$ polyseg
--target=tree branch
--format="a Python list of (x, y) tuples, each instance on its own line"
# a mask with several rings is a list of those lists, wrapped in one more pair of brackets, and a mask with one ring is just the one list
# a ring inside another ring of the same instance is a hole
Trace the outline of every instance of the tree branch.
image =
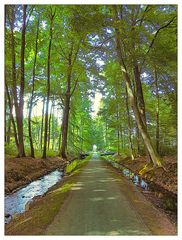
[(145, 57), (141, 65), (141, 69), (146, 60), (146, 57), (149, 53), (152, 48), (157, 37), (161, 30), (168, 27), (174, 20), (176, 17), (175, 15), (170, 21), (163, 26), (159, 28), (158, 29), (155, 34), (151, 42), (147, 51), (145, 55)]
[(78, 82), (78, 81), (80, 77), (83, 73), (83, 71), (82, 71), (77, 78), (75, 82), (75, 84), (71, 93), (70, 96), (72, 96), (77, 86)]
[(25, 28), (27, 27), (32, 13), (34, 9), (34, 6), (32, 6), (29, 11), (27, 15), (26, 25)]

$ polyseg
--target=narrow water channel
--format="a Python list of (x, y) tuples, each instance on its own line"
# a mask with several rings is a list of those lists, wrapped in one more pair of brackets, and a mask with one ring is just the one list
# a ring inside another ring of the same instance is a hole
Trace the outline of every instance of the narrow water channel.
[(140, 177), (135, 173), (134, 173), (130, 170), (126, 168), (120, 164), (111, 160), (107, 159), (108, 163), (109, 161), (111, 165), (116, 168), (120, 170), (124, 176), (125, 176), (129, 179), (133, 181), (132, 182), (136, 185), (139, 186), (143, 189), (145, 190), (149, 190), (149, 187), (147, 183)]
[(56, 183), (62, 179), (64, 174), (62, 170), (56, 170), (32, 182), (25, 187), (5, 197), (5, 223), (9, 223), (11, 221), (13, 214), (24, 213), (26, 204), (30, 201), (32, 201), (33, 197), (42, 195), (46, 192), (47, 192), (49, 188), (56, 184)]
[[(157, 203), (159, 207), (165, 209), (163, 210), (169, 211), (174, 213), (174, 216), (177, 212), (177, 197), (173, 196), (172, 196), (166, 192), (165, 194), (165, 192), (158, 189), (157, 190), (152, 186), (147, 183), (139, 176), (137, 174), (126, 168), (120, 164), (110, 159), (106, 159), (113, 167), (119, 169), (123, 175), (133, 182), (135, 185), (141, 188), (147, 193), (149, 192), (154, 194), (155, 196), (155, 192), (157, 192), (161, 194), (163, 196), (158, 199), (158, 203)], [(177, 215), (176, 216), (177, 218)]]

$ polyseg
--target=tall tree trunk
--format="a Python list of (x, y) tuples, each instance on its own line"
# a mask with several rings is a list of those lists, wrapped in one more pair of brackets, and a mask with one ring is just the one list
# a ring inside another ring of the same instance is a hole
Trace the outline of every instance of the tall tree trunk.
[(62, 131), (62, 127), (61, 127), (59, 136), (58, 147), (59, 151), (61, 148), (61, 143)]
[(117, 129), (117, 152), (119, 156), (120, 153), (120, 135), (119, 126)]
[(43, 99), (42, 115), (41, 126), (40, 140), (40, 147), (42, 151), (42, 144), (43, 140), (42, 142), (43, 138), (43, 134), (44, 122), (44, 117), (45, 103), (45, 96)]
[(71, 58), (72, 56), (72, 49), (69, 55), (68, 68), (67, 85), (67, 87), (65, 96), (64, 107), (63, 117), (62, 130), (62, 142), (61, 151), (61, 155), (63, 158), (67, 158), (66, 153), (67, 143), (68, 127), (69, 115), (70, 107), (71, 89), (71, 82), (72, 64)]
[(156, 150), (159, 154), (159, 146), (160, 134), (159, 129), (160, 131), (159, 124), (159, 102), (160, 104), (159, 94), (158, 79), (157, 72), (155, 68), (155, 77), (156, 93), (156, 98), (157, 102), (156, 113)]
[(55, 106), (53, 103), (52, 117), (52, 150), (56, 149), (55, 148), (55, 129), (54, 131), (55, 127), (55, 120), (54, 115), (55, 113), (54, 108), (55, 110), (54, 106)]
[(67, 91), (65, 97), (64, 112), (63, 116), (62, 131), (62, 142), (61, 151), (61, 155), (63, 158), (67, 158), (66, 153), (67, 143), (68, 127), (69, 116), (70, 104), (70, 91), (68, 86)]
[(83, 127), (82, 123), (83, 124), (81, 121), (81, 131), (80, 129), (81, 133), (80, 131), (81, 139), (81, 152), (83, 152), (83, 140), (84, 142), (83, 136), (83, 132), (82, 125)]
[(52, 8), (51, 10), (51, 18), (50, 27), (49, 42), (48, 51), (47, 68), (47, 96), (46, 103), (45, 120), (44, 137), (44, 141), (43, 154), (42, 158), (45, 159), (46, 159), (47, 140), (48, 126), (48, 119), (49, 105), (50, 89), (50, 63), (51, 53), (52, 39), (52, 35), (53, 35), (52, 31), (53, 25), (53, 20), (55, 15), (55, 11), (53, 15), (52, 13)]
[(107, 148), (108, 140), (107, 142), (108, 133), (107, 120), (106, 118), (106, 121), (105, 124), (106, 122), (105, 127), (105, 145)]
[(49, 124), (48, 129), (48, 151), (50, 149), (50, 145), (51, 135), (51, 125), (52, 113), (54, 101), (53, 99), (50, 112), (49, 121), (48, 126)]
[(119, 120), (119, 106), (117, 106), (117, 110), (118, 108), (117, 113), (117, 152), (119, 156), (120, 150), (120, 133)]
[(137, 148), (137, 154), (140, 154), (140, 139), (139, 130), (137, 124), (136, 125), (136, 139), (137, 145), (136, 150)]
[(143, 123), (147, 127), (146, 121), (145, 104), (144, 99), (142, 86), (141, 81), (139, 68), (137, 63), (135, 63), (134, 70), (134, 74), (136, 90), (137, 101), (139, 112), (140, 112)]
[[(133, 69), (135, 83), (134, 85), (136, 89), (136, 98), (138, 109), (141, 115), (141, 120), (142, 118), (143, 123), (146, 127), (147, 129), (146, 115), (145, 108), (145, 104), (144, 99), (142, 86), (141, 79), (141, 74), (138, 63), (135, 56), (134, 54), (133, 59), (133, 64), (134, 62)], [(135, 31), (137, 16), (135, 12), (136, 7), (132, 8), (132, 21), (131, 25), (132, 43), (133, 51), (136, 51), (135, 40), (135, 36), (136, 32)], [(147, 162), (151, 162), (151, 159), (150, 154), (146, 147)]]
[(16, 126), (14, 119), (12, 110), (13, 108), (13, 104), (12, 104), (10, 95), (7, 83), (5, 82), (6, 91), (7, 95), (9, 108), (10, 112), (10, 117), (13, 125), (14, 135), (16, 145), (17, 149), (19, 149), (18, 144), (19, 146), (17, 133)]
[[(141, 118), (147, 130), (146, 114), (145, 109), (145, 104), (144, 99), (142, 86), (140, 74), (139, 67), (136, 61), (137, 60), (133, 60), (135, 61), (134, 70), (134, 74), (136, 90), (137, 101), (137, 105), (140, 113), (141, 114)], [(147, 162), (151, 162), (151, 157), (149, 152), (146, 147)]]
[(5, 93), (5, 95), (4, 110), (4, 141), (6, 144), (7, 140), (7, 116), (6, 111), (7, 113), (6, 109), (7, 111), (7, 98)]
[(17, 123), (18, 127), (19, 143), (19, 157), (25, 157), (24, 141), (23, 132), (23, 115), (24, 97), (24, 87), (25, 83), (24, 68), (25, 47), (25, 43), (26, 25), (26, 13), (27, 5), (23, 5), (23, 18), (21, 38), (21, 63), (20, 68), (21, 72), (20, 77), (20, 96), (19, 107), (18, 116), (19, 120)]
[(120, 131), (121, 145), (122, 150), (124, 147), (123, 136), (122, 123), (120, 125)]
[(78, 78), (71, 92), (71, 83), (72, 73), (72, 69), (76, 60), (78, 52), (80, 47), (81, 39), (80, 40), (77, 46), (75, 45), (76, 46), (75, 50), (76, 50), (74, 54), (73, 53), (73, 49), (74, 43), (72, 42), (71, 48), (68, 56), (68, 60), (67, 77), (67, 85), (64, 102), (63, 118), (62, 129), (62, 144), (60, 153), (63, 158), (67, 158), (66, 153), (67, 145), (68, 131), (69, 117), (70, 105), (71, 97), (73, 94), (76, 88), (78, 82)]
[(132, 130), (131, 126), (131, 122), (129, 108), (128, 99), (128, 95), (127, 86), (125, 90), (126, 96), (126, 104), (127, 116), (128, 122), (127, 120), (128, 124), (128, 135), (130, 147), (131, 153), (131, 159), (134, 160), (134, 154), (135, 156), (134, 151), (132, 140), (132, 135), (131, 130)]
[[(115, 28), (116, 40), (116, 48), (120, 66), (121, 66), (121, 70), (122, 70), (126, 85), (129, 99), (130, 101), (130, 103), (134, 112), (135, 117), (139, 130), (140, 133), (144, 141), (144, 143), (146, 147), (149, 152), (153, 162), (154, 166), (161, 165), (160, 158), (154, 147), (153, 148), (152, 143), (149, 136), (147, 132), (147, 129), (143, 122), (139, 109), (138, 109), (136, 96), (135, 96), (133, 91), (131, 82), (126, 66), (124, 61), (123, 56), (120, 39), (121, 39), (120, 33), (118, 28)], [(113, 6), (114, 14), (114, 20), (116, 21), (120, 20), (118, 18), (117, 6)]]
[[(11, 50), (12, 68), (12, 75), (13, 93), (14, 102), (16, 117), (17, 126), (18, 138), (18, 144), (19, 142), (19, 138), (20, 132), (19, 127), (21, 123), (20, 122), (19, 112), (19, 108), (17, 92), (17, 88), (16, 73), (16, 59), (15, 42), (14, 30), (15, 26), (15, 7), (17, 7), (13, 5), (9, 7), (9, 12), (8, 16), (10, 25), (11, 33)], [(20, 156), (19, 143), (18, 145), (18, 156)]]
[(31, 123), (31, 119), (33, 104), (34, 94), (35, 78), (36, 63), (37, 59), (38, 45), (39, 28), (39, 19), (38, 17), (37, 28), (36, 38), (35, 45), (35, 51), (33, 67), (32, 78), (32, 91), (30, 101), (29, 107), (28, 122), (29, 139), (30, 142), (31, 156), (33, 158), (35, 157), (34, 153), (34, 149), (32, 135)]
[(153, 146), (151, 142), (151, 140), (147, 132), (146, 126), (144, 124), (137, 106), (136, 99), (136, 98), (133, 94), (132, 89), (130, 84), (130, 80), (128, 74), (126, 73), (124, 74), (125, 78), (127, 87), (129, 94), (130, 101), (134, 112), (136, 121), (139, 129), (139, 131), (144, 141), (144, 143), (147, 149), (148, 150), (153, 162), (154, 166), (161, 165), (160, 160), (160, 158), (158, 154)]
[(9, 113), (8, 124), (8, 129), (7, 134), (8, 132), (7, 137), (7, 144), (10, 144), (10, 140), (11, 128), (11, 120), (10, 115)]

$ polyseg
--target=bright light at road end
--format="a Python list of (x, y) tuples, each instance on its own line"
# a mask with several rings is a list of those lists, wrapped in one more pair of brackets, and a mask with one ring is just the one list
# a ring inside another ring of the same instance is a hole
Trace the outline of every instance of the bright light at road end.
[(97, 150), (97, 145), (94, 144), (93, 147), (93, 152), (96, 152)]
[(97, 59), (96, 62), (99, 66), (103, 66), (105, 64), (103, 60), (99, 59)]
[(95, 93), (95, 98), (92, 99), (92, 108), (93, 112), (91, 113), (92, 117), (92, 118), (96, 117), (98, 112), (100, 108), (101, 98), (102, 100), (102, 94), (98, 92)]
[(140, 75), (144, 78), (145, 78), (149, 75), (145, 72)]

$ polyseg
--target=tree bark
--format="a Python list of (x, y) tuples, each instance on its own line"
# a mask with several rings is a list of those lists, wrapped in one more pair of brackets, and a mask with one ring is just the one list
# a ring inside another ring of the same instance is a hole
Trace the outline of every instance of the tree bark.
[(66, 159), (67, 157), (66, 153), (67, 143), (68, 128), (69, 116), (70, 107), (71, 89), (71, 83), (72, 65), (72, 53), (73, 49), (72, 48), (69, 54), (68, 63), (68, 68), (67, 83), (67, 87), (65, 96), (64, 105), (63, 117), (62, 130), (62, 141), (61, 152), (61, 156)]
[(7, 107), (7, 99), (6, 94), (5, 92), (5, 96), (4, 111), (4, 140), (5, 144), (7, 141), (7, 113), (6, 115), (7, 111), (6, 113)]
[(160, 102), (159, 95), (158, 78), (156, 68), (155, 70), (155, 78), (156, 94), (157, 105), (156, 110), (156, 150), (159, 154), (159, 146), (160, 140), (159, 142), (160, 138), (160, 134), (159, 130), (160, 132), (159, 123), (159, 106)]
[(150, 155), (153, 162), (153, 165), (156, 166), (158, 165), (159, 166), (161, 165), (160, 158), (158, 154), (155, 150), (155, 149), (152, 144), (149, 136), (147, 132), (147, 129), (145, 125), (144, 124), (137, 106), (136, 99), (132, 91), (129, 77), (127, 73), (124, 73), (127, 87), (129, 94), (130, 101), (134, 112), (136, 121), (139, 129), (139, 131), (144, 141), (144, 143)]
[(140, 154), (140, 139), (139, 130), (137, 124), (136, 125), (136, 136), (137, 148), (136, 146), (137, 150), (137, 154)]
[(34, 158), (35, 158), (33, 142), (32, 136), (31, 121), (32, 112), (33, 104), (34, 94), (35, 78), (36, 63), (37, 59), (38, 45), (39, 28), (39, 20), (38, 18), (37, 27), (36, 37), (35, 46), (35, 51), (33, 67), (32, 78), (32, 91), (31, 95), (29, 108), (28, 121), (29, 140), (30, 141), (31, 157)]
[[(134, 74), (136, 90), (137, 102), (137, 104), (141, 117), (142, 120), (147, 130), (146, 114), (145, 109), (145, 104), (144, 99), (142, 86), (140, 74), (139, 67), (137, 63), (136, 64), (136, 60), (133, 61), (135, 61), (134, 70)], [(151, 157), (149, 152), (146, 148), (147, 161), (150, 162), (151, 162)]]
[(43, 138), (43, 132), (44, 120), (44, 116), (45, 102), (45, 96), (43, 99), (42, 115), (41, 127), (40, 140), (40, 147), (42, 151), (42, 144), (43, 140), (42, 142)]
[[(115, 28), (116, 48), (117, 53), (119, 61), (120, 67), (121, 65), (121, 70), (123, 73), (127, 89), (128, 95), (130, 102), (131, 105), (134, 112), (135, 117), (138, 127), (140, 133), (144, 141), (144, 143), (146, 147), (150, 154), (154, 166), (161, 165), (160, 158), (154, 147), (153, 147), (149, 136), (147, 132), (147, 129), (143, 122), (139, 109), (138, 109), (136, 96), (134, 94), (132, 87), (131, 81), (124, 61), (123, 56), (120, 39), (121, 39), (120, 33), (118, 28)], [(118, 19), (117, 6), (114, 5), (113, 7), (114, 13), (114, 19), (116, 22), (120, 19)]]
[[(53, 103), (52, 117), (52, 150), (56, 149), (55, 148), (55, 129), (54, 131), (55, 127), (55, 116), (54, 118), (55, 114), (54, 108), (55, 110), (54, 106), (55, 106)], [(57, 124), (56, 125), (57, 127)]]
[(67, 158), (66, 153), (67, 143), (68, 127), (69, 114), (70, 108), (70, 86), (71, 76), (68, 76), (67, 89), (65, 96), (64, 112), (63, 116), (62, 131), (62, 142), (61, 151), (61, 155), (63, 158)]
[[(15, 27), (15, 6), (13, 5), (9, 7), (8, 16), (10, 25), (11, 33), (11, 43), (12, 67), (12, 75), (13, 93), (14, 102), (16, 117), (17, 126), (18, 138), (18, 144), (19, 142), (20, 131), (19, 126), (21, 125), (20, 121), (19, 110), (18, 98), (17, 93), (17, 89), (16, 72), (16, 60), (15, 43), (14, 29)], [(19, 144), (18, 145), (18, 155), (20, 158), (20, 153)]]
[(5, 85), (7, 94), (8, 102), (10, 113), (10, 118), (12, 122), (13, 126), (14, 134), (15, 141), (17, 149), (19, 149), (18, 144), (19, 146), (17, 133), (16, 126), (13, 115), (12, 111), (13, 107), (13, 104), (12, 104), (10, 95), (7, 83), (5, 81)]
[(55, 15), (55, 11), (53, 15), (51, 9), (51, 17), (49, 38), (48, 54), (47, 65), (47, 95), (46, 104), (45, 119), (44, 136), (44, 141), (43, 154), (42, 158), (45, 159), (46, 159), (47, 142), (48, 125), (48, 117), (49, 105), (50, 89), (50, 69), (51, 53), (52, 40), (53, 32), (53, 20)]
[(58, 147), (58, 149), (61, 149), (61, 142), (62, 130), (62, 126), (61, 128), (59, 136)]
[(117, 151), (119, 156), (120, 150), (120, 127), (119, 124), (120, 126), (119, 121), (119, 107), (117, 104)]
[(52, 116), (52, 112), (54, 103), (54, 99), (52, 102), (50, 113), (49, 120), (48, 134), (48, 151), (50, 149), (50, 145), (51, 135), (51, 124)]
[(8, 132), (7, 137), (7, 144), (10, 144), (10, 140), (11, 128), (11, 119), (9, 114), (8, 123), (8, 129), (7, 134)]
[(24, 141), (23, 132), (23, 115), (24, 97), (24, 87), (25, 83), (24, 68), (25, 47), (26, 41), (25, 43), (26, 27), (26, 13), (27, 5), (23, 5), (23, 16), (22, 31), (21, 36), (22, 34), (21, 43), (21, 62), (20, 71), (21, 69), (20, 78), (20, 96), (18, 116), (19, 120), (17, 123), (18, 127), (19, 145), (19, 157), (25, 157)]
[(127, 116), (128, 122), (127, 120), (128, 124), (128, 133), (129, 143), (131, 151), (131, 159), (134, 160), (135, 154), (134, 155), (134, 150), (132, 140), (132, 135), (131, 130), (132, 130), (131, 126), (131, 122), (129, 109), (128, 96), (127, 86), (125, 90), (126, 96), (126, 104)]
[[(145, 104), (144, 99), (142, 86), (141, 79), (141, 71), (139, 67), (139, 65), (135, 56), (135, 53), (133, 56), (133, 70), (135, 83), (134, 85), (136, 89), (137, 104), (139, 111), (141, 115), (141, 120), (142, 118), (143, 123), (146, 127), (147, 129), (146, 115), (145, 108)], [(136, 51), (135, 38), (136, 33), (135, 31), (137, 16), (135, 13), (135, 6), (132, 10), (132, 21), (131, 26), (132, 40), (132, 45), (133, 51)], [(151, 158), (149, 153), (147, 149), (146, 148), (147, 162), (151, 162)], [(142, 21), (144, 20), (141, 20), (140, 24), (142, 24)]]
[(139, 69), (138, 64), (135, 64), (134, 69), (134, 74), (135, 80), (136, 90), (137, 102), (139, 111), (141, 115), (142, 120), (145, 126), (146, 125), (147, 127), (146, 121), (145, 104), (144, 99), (142, 86), (141, 82), (140, 73)]
[(123, 133), (122, 124), (120, 124), (120, 131), (121, 145), (122, 150), (124, 147)]

